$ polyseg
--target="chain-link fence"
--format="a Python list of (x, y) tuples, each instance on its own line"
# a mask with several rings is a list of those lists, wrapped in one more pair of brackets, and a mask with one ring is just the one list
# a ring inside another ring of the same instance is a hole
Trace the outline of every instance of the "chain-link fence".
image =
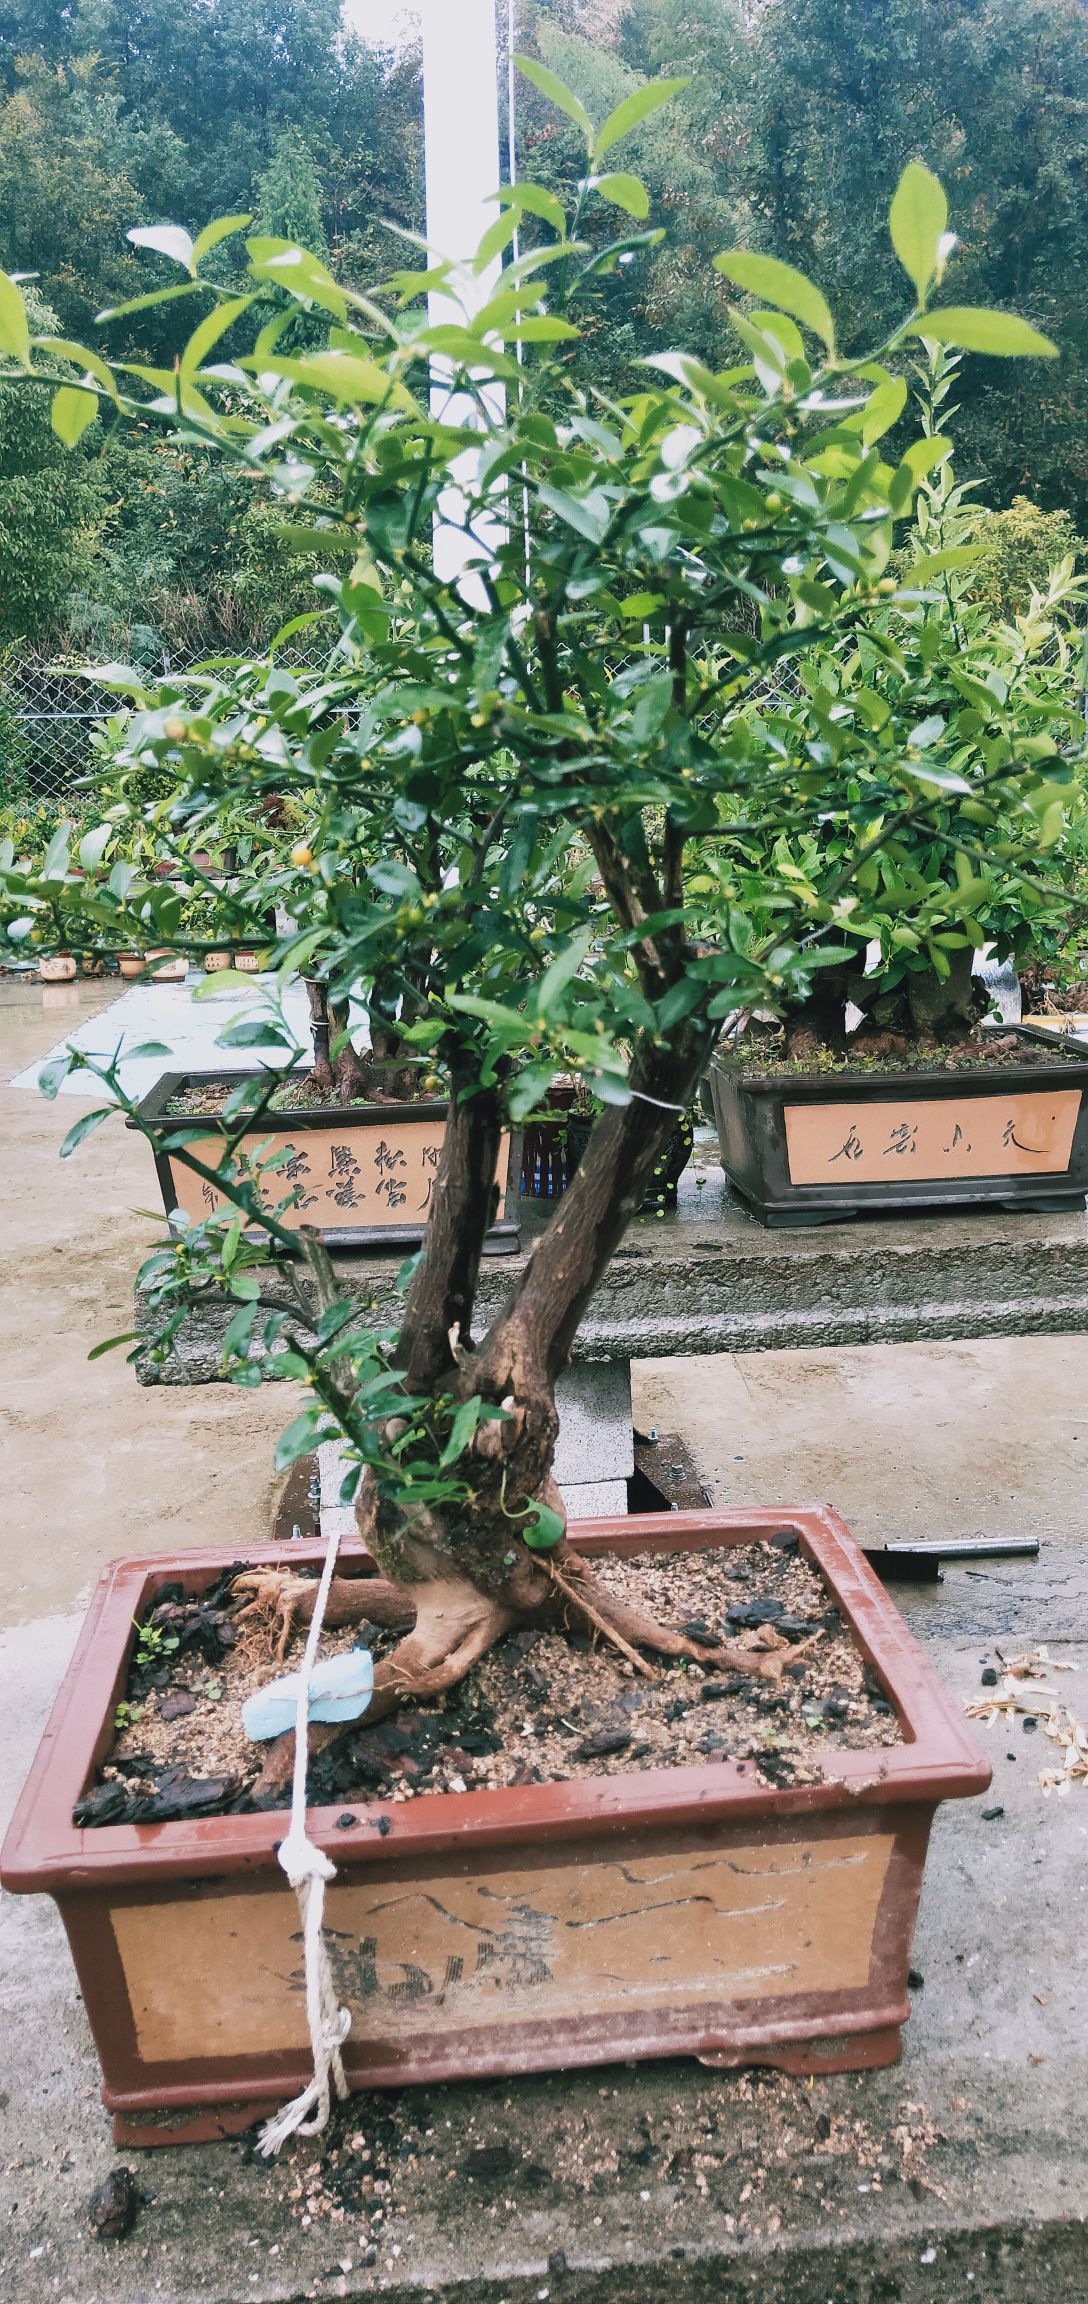
[[(95, 767), (94, 732), (110, 714), (125, 710), (126, 700), (87, 677), (80, 664), (13, 653), (0, 654), (0, 808), (27, 803), (34, 810), (55, 807), (58, 814), (79, 801), (79, 786)], [(185, 672), (208, 658), (203, 655), (141, 667), (149, 681), (169, 672)], [(292, 666), (316, 669), (324, 659), (319, 643), (303, 644), (291, 651)]]
[(116, 699), (84, 678), (75, 667), (60, 666), (27, 657), (0, 659), (0, 802), (26, 799), (34, 806), (67, 803), (92, 766), (92, 737), (95, 727), (116, 704)]

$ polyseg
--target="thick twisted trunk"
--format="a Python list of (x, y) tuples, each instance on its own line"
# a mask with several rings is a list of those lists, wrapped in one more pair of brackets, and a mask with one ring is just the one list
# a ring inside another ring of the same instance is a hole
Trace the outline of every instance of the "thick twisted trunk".
[[(468, 1500), (407, 1515), (369, 1479), (356, 1505), (360, 1534), (383, 1571), (377, 1614), (365, 1583), (334, 1585), (338, 1622), (354, 1606), (359, 1620), (388, 1622), (410, 1603), (415, 1610), (413, 1627), (378, 1668), (368, 1718), (375, 1723), (407, 1699), (432, 1700), (456, 1684), (506, 1631), (521, 1626), (581, 1631), (612, 1643), (647, 1671), (646, 1654), (688, 1658), (702, 1666), (778, 1677), (782, 1658), (729, 1643), (710, 1648), (616, 1600), (565, 1540), (544, 1555), (528, 1548), (518, 1530), (538, 1500), (563, 1511), (550, 1474), (557, 1426), (553, 1386), (567, 1362), (580, 1317), (640, 1201), (676, 1114), (690, 1099), (709, 1044), (709, 1031), (692, 1030), (681, 1049), (647, 1051), (632, 1069), (633, 1101), (602, 1114), (571, 1188), (478, 1352), (470, 1347), (470, 1323), (478, 1263), (489, 1216), (500, 1119), (497, 1095), (453, 1104), (424, 1261), (414, 1276), (398, 1353), (411, 1390), (448, 1390), (456, 1400), (479, 1395), (504, 1411), (501, 1418), (484, 1418), (457, 1470)], [(269, 1754), (258, 1795), (270, 1805), (282, 1797), (290, 1775), (290, 1741), (284, 1739)], [(300, 1622), (313, 1606), (296, 1582), (279, 1614)], [(313, 1730), (314, 1746), (333, 1742), (341, 1730)]]

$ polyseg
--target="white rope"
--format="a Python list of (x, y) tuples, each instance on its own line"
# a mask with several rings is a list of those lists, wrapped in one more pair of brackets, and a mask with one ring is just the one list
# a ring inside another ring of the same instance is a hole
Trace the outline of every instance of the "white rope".
[(298, 1680), (290, 1830), (278, 1850), (278, 1860), (297, 1895), (303, 1930), (307, 2016), (314, 2070), (310, 2084), (265, 2124), (257, 2147), (263, 2156), (275, 2156), (292, 2132), (308, 2136), (320, 2133), (329, 2120), (332, 2086), (342, 2101), (350, 2094), (340, 2051), (352, 2024), (349, 2010), (338, 2005), (324, 1930), (325, 1887), (336, 1875), (335, 1865), (306, 1836), (306, 1810), (310, 1682), (338, 1549), (339, 1535), (335, 1531), (330, 1538)]

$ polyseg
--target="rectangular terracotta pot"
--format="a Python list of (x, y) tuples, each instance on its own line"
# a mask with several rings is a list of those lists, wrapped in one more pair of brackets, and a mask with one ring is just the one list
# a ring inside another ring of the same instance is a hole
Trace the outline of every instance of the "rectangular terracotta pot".
[[(289, 1228), (317, 1224), (328, 1247), (414, 1248), (422, 1239), (445, 1131), (448, 1103), (435, 1100), (332, 1109), (322, 1106), (268, 1114), (243, 1135), (242, 1149), (290, 1150), (290, 1163), (272, 1172), (267, 1195), (272, 1206), (296, 1183), (303, 1187), (302, 1200), (283, 1220)], [(156, 1138), (155, 1166), (167, 1214), (179, 1207), (196, 1221), (223, 1204), (222, 1196), (162, 1148), (162, 1139), (187, 1122), (166, 1112), (171, 1099), (188, 1088), (221, 1085), (237, 1088), (248, 1075), (192, 1071), (166, 1073), (137, 1107), (138, 1119), (151, 1127)], [(502, 1138), (498, 1172), (500, 1195), (496, 1218), (485, 1239), (485, 1254), (516, 1254), (521, 1242), (516, 1213), (520, 1160), (519, 1142), (509, 1134)], [(207, 1139), (189, 1147), (210, 1166), (216, 1161), (221, 1140), (210, 1121)]]
[[(996, 1065), (990, 1073), (976, 1069), (814, 1073), (793, 1076), (746, 1069), (738, 1058), (714, 1057), (709, 1076), (723, 1166), (730, 1181), (766, 1225), (783, 1227), (835, 1222), (863, 1214), (988, 1205), (1008, 1210), (1041, 1211), (1082, 1207), (1088, 1186), (1088, 1050), (1071, 1043), (1051, 1061)], [(1026, 1041), (1053, 1048), (1053, 1034), (1012, 1026)]]
[[(895, 2061), (908, 2008), (907, 1973), (929, 1831), (938, 1802), (984, 1791), (991, 1774), (963, 1721), (843, 1524), (827, 1509), (677, 1514), (585, 1522), (572, 1541), (587, 1555), (733, 1547), (792, 1528), (857, 1637), (902, 1726), (902, 1744), (868, 1751), (828, 1749), (821, 1782), (776, 1789), (755, 1781), (750, 1763), (715, 1763), (575, 1781), (311, 1810), (310, 1830), (338, 1867), (326, 1907), (338, 1991), (353, 2015), (344, 2060), (354, 2089), (492, 2076), (685, 2054), (719, 2066), (762, 2061), (799, 2073), (862, 2068)], [(71, 1811), (112, 1744), (112, 1712), (124, 1689), (135, 1616), (164, 1579), (201, 1591), (234, 1556), (223, 1550), (118, 1562), (102, 1580), (6, 1841), (0, 1875), (9, 1892), (53, 1894), (68, 1934), (119, 2140), (151, 2144), (235, 2133), (309, 2078), (297, 1905), (275, 1861), (285, 1811), (154, 1825), (76, 1829)], [(318, 1561), (320, 1545), (254, 1548), (250, 1561)], [(358, 1547), (345, 1554), (346, 1573), (374, 1572)]]

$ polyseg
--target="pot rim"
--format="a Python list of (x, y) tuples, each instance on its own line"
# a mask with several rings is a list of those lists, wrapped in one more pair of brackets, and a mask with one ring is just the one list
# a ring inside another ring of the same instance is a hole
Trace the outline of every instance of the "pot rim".
[[(431, 1098), (417, 1102), (389, 1103), (316, 1104), (276, 1110), (270, 1107), (260, 1118), (251, 1120), (244, 1133), (264, 1137), (274, 1130), (293, 1132), (298, 1125), (343, 1128), (346, 1124), (398, 1126), (408, 1121), (427, 1121), (448, 1118), (449, 1098)], [(168, 1114), (166, 1107), (174, 1095), (188, 1088), (218, 1086), (235, 1089), (247, 1080), (267, 1077), (258, 1067), (235, 1072), (196, 1068), (163, 1073), (124, 1123), (129, 1129), (151, 1123), (165, 1131), (206, 1119), (209, 1133), (214, 1133), (220, 1117), (216, 1114), (192, 1115)], [(308, 1067), (302, 1063), (285, 1076), (286, 1085), (307, 1079)]]
[[(581, 1523), (569, 1541), (584, 1554), (682, 1551), (739, 1545), (789, 1528), (826, 1581), (896, 1711), (904, 1741), (899, 1746), (827, 1753), (828, 1774), (818, 1783), (777, 1788), (748, 1780), (744, 1763), (728, 1762), (465, 1793), (425, 1793), (406, 1803), (358, 1799), (308, 1811), (309, 1832), (343, 1867), (530, 1842), (535, 1846), (663, 1821), (678, 1825), (800, 1815), (854, 1804), (934, 1803), (985, 1791), (992, 1773), (965, 1721), (838, 1515), (825, 1506), (799, 1509), (682, 1513), (610, 1517)], [(154, 1824), (76, 1828), (72, 1808), (112, 1741), (112, 1712), (123, 1691), (137, 1610), (155, 1585), (171, 1579), (199, 1587), (228, 1565), (321, 1563), (325, 1544), (313, 1541), (143, 1556), (116, 1561), (103, 1574), (9, 1829), (0, 1864), (0, 1884), (15, 1893), (65, 1892), (275, 1869), (288, 1809)], [(361, 1543), (343, 1546), (341, 1568), (363, 1576), (376, 1570)], [(336, 1821), (348, 1806), (357, 1822), (342, 1831)]]

